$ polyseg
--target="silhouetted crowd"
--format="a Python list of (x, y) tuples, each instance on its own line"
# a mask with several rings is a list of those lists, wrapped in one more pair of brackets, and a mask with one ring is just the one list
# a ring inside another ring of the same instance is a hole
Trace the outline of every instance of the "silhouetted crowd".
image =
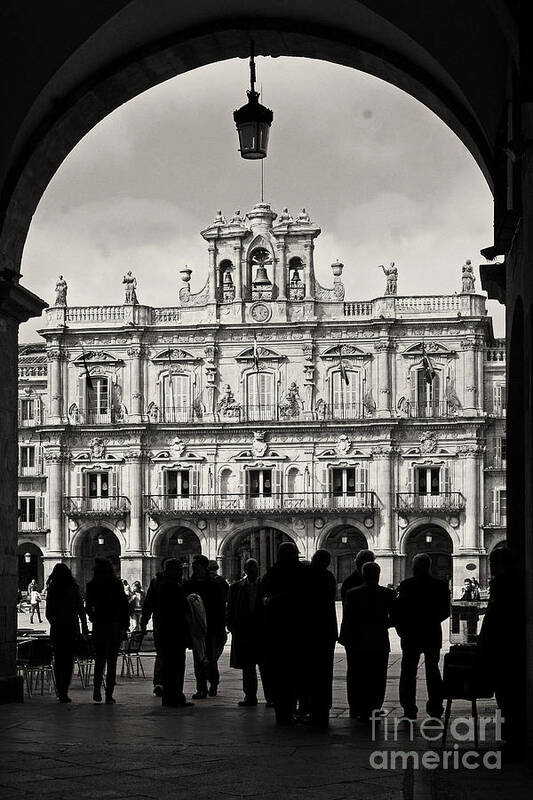
[[(443, 712), (443, 686), (439, 663), (442, 642), (441, 623), (449, 617), (450, 599), (447, 583), (431, 576), (431, 556), (421, 552), (412, 561), (413, 576), (401, 582), (397, 591), (379, 584), (380, 568), (371, 551), (363, 550), (356, 555), (354, 572), (342, 584), (343, 616), (339, 634), (335, 606), (337, 588), (328, 551), (319, 549), (308, 563), (300, 561), (296, 544), (286, 541), (279, 548), (277, 561), (260, 580), (257, 561), (248, 558), (244, 566), (244, 577), (230, 586), (217, 572), (218, 565), (200, 554), (193, 558), (192, 576), (183, 582), (181, 562), (168, 558), (162, 571), (151, 582), (145, 597), (140, 586), (135, 587), (138, 597), (116, 577), (108, 560), (96, 559), (93, 579), (88, 583), (85, 603), (67, 565), (57, 564), (48, 581), (46, 607), (54, 650), (57, 690), (60, 702), (67, 702), (77, 638), (88, 635), (87, 618), (92, 622), (92, 638), (95, 652), (94, 701), (101, 701), (105, 670), (105, 701), (113, 704), (118, 651), (133, 616), (140, 631), (131, 635), (143, 636), (152, 617), (155, 648), (154, 692), (166, 707), (190, 706), (183, 692), (187, 649), (192, 648), (196, 686), (193, 701), (216, 696), (220, 679), (218, 663), (230, 630), (231, 636), (230, 666), (242, 671), (243, 698), (238, 704), (243, 707), (257, 706), (258, 669), (267, 706), (274, 708), (278, 725), (289, 725), (298, 720), (321, 726), (327, 725), (331, 706), (334, 652), (337, 640), (345, 647), (347, 659), (346, 685), (350, 716), (366, 721), (380, 713), (384, 700), (390, 649), (389, 628), (395, 627), (400, 637), (402, 653), (399, 693), (404, 716), (417, 719), (416, 688), (419, 659), (424, 656), (428, 715), (439, 718)], [(498, 702), (514, 730), (523, 722), (515, 656), (519, 659), (520, 591), (521, 583), (512, 567), (509, 551), (502, 547), (491, 555), (492, 579), (489, 604), (479, 640), (493, 676)]]

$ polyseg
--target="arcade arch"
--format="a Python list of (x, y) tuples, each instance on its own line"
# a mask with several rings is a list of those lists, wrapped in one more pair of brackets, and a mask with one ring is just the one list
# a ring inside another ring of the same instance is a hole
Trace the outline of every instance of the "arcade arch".
[(442, 525), (434, 523), (420, 522), (409, 531), (403, 538), (403, 551), (406, 557), (405, 562), (405, 577), (412, 577), (412, 563), (415, 556), (420, 553), (428, 553), (432, 560), (432, 572), (433, 576), (450, 583), (453, 577), (453, 554), (454, 546), (452, 538)]
[(17, 549), (18, 561), (18, 587), (19, 591), (25, 592), (31, 580), (35, 580), (40, 591), (44, 588), (44, 578), (43, 553), (40, 547), (32, 542), (20, 542)]
[(327, 549), (331, 555), (331, 562), (330, 569), (336, 577), (338, 593), (343, 582), (353, 571), (355, 557), (359, 551), (369, 547), (367, 538), (354, 524), (343, 524), (330, 529), (322, 538), (320, 547)]
[(189, 528), (178, 524), (168, 528), (157, 537), (154, 543), (153, 550), (156, 560), (156, 571), (164, 568), (165, 562), (170, 558), (176, 558), (183, 564), (183, 578), (185, 579), (189, 577), (191, 573), (191, 567), (193, 556), (201, 554), (202, 550), (201, 542), (196, 533)]
[(283, 542), (295, 540), (279, 528), (254, 525), (246, 528), (229, 536), (222, 544), (220, 550), (222, 569), (222, 573), (227, 580), (231, 582), (238, 580), (242, 577), (244, 564), (248, 558), (255, 558), (259, 565), (259, 572), (261, 576), (275, 563), (278, 548)]
[(112, 528), (99, 524), (85, 527), (75, 538), (72, 549), (73, 554), (72, 571), (83, 592), (87, 583), (92, 578), (95, 558), (99, 557), (109, 559), (117, 576), (121, 577), (121, 564), (122, 544), (116, 532)]

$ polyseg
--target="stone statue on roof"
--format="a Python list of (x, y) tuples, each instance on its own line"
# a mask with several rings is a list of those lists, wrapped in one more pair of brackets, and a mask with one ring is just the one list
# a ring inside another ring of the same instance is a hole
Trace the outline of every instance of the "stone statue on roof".
[(56, 294), (55, 302), (55, 306), (63, 306), (63, 307), (67, 305), (67, 292), (68, 286), (62, 275), (60, 275), (56, 284), (55, 290)]
[(386, 276), (387, 279), (385, 292), (385, 296), (397, 296), (397, 290), (398, 270), (396, 266), (395, 267), (395, 262), (391, 262), (389, 267), (385, 267), (384, 265), (379, 265), (379, 268), (381, 268)]

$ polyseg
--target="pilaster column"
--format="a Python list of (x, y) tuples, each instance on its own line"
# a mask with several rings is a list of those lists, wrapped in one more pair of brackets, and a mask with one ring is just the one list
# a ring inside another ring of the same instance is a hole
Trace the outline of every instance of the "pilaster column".
[(217, 284), (216, 257), (216, 247), (214, 243), (210, 243), (208, 248), (209, 258), (209, 292), (208, 296), (209, 302), (215, 302), (216, 298)]
[(392, 509), (394, 506), (392, 494), (392, 482), (393, 448), (379, 446), (371, 450), (373, 458), (376, 463), (377, 471), (376, 492), (380, 511), (379, 520), (378, 547), (380, 551), (392, 551), (394, 543), (392, 537), (393, 528), (392, 525)]
[(314, 243), (311, 241), (304, 244), (305, 258), (304, 272), (305, 294), (305, 300), (314, 300)]
[(52, 557), (56, 560), (60, 559), (64, 551), (63, 532), (63, 467), (64, 457), (59, 450), (45, 450), (44, 457), (47, 464), (47, 477), (48, 511), (50, 532), (49, 537), (49, 551), (48, 555)]
[(59, 348), (47, 349), (47, 357), (49, 364), (48, 376), (49, 386), (49, 398), (50, 402), (49, 407), (49, 422), (53, 423), (57, 423), (61, 422), (62, 414), (62, 373), (61, 362), (62, 354)]
[(480, 452), (478, 446), (465, 446), (458, 451), (463, 460), (464, 492), (466, 502), (463, 549), (478, 549), (480, 545), (479, 540), (480, 523), (479, 510)]
[(276, 247), (278, 256), (276, 282), (278, 286), (278, 300), (287, 300), (287, 282), (286, 253), (286, 247), (285, 236), (284, 238), (276, 243)]
[(234, 264), (234, 273), (233, 277), (235, 293), (235, 301), (242, 302), (242, 287), (243, 283), (242, 276), (242, 266), (241, 262), (242, 254), (242, 244), (240, 240), (233, 248), (234, 256), (233, 262)]
[(464, 352), (463, 362), (464, 368), (464, 389), (465, 393), (464, 400), (464, 413), (472, 415), (476, 414), (477, 408), (477, 383), (478, 377), (476, 367), (476, 339), (472, 337), (462, 341), (461, 346)]
[(128, 478), (130, 509), (130, 519), (128, 543), (128, 554), (137, 556), (141, 554), (144, 549), (142, 524), (143, 520), (142, 508), (143, 486), (143, 454), (142, 450), (132, 449), (127, 453), (126, 460), (128, 467)]
[(378, 387), (377, 408), (377, 417), (385, 417), (390, 415), (391, 401), (390, 353), (390, 347), (388, 342), (376, 343), (377, 359)]
[(130, 360), (131, 396), (130, 412), (128, 416), (130, 422), (142, 422), (142, 417), (143, 396), (142, 391), (142, 373), (141, 369), (142, 363), (143, 350), (142, 346), (135, 346), (127, 350)]

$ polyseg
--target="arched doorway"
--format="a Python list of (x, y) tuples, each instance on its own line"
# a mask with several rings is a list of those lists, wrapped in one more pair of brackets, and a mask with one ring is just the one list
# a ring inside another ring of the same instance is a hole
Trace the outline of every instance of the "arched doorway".
[(275, 563), (278, 549), (283, 542), (292, 541), (291, 537), (279, 530), (267, 527), (250, 529), (231, 537), (222, 552), (224, 577), (231, 582), (238, 580), (242, 577), (244, 564), (248, 558), (255, 558), (259, 565), (259, 572), (262, 576)]
[(33, 543), (26, 542), (18, 545), (18, 589), (23, 592), (27, 591), (28, 584), (34, 579), (37, 583), (38, 589), (42, 590), (44, 586), (43, 554), (40, 548)]
[(166, 561), (170, 558), (177, 558), (183, 565), (183, 578), (185, 579), (191, 575), (191, 564), (194, 556), (201, 553), (201, 544), (197, 535), (191, 529), (181, 526), (167, 530), (159, 539), (155, 549), (158, 569), (163, 568)]
[(427, 553), (431, 556), (432, 564), (432, 575), (449, 583), (453, 575), (453, 566), (452, 562), (453, 544), (451, 537), (444, 529), (436, 525), (429, 524), (420, 526), (410, 532), (405, 543), (406, 567), (406, 577), (412, 576), (412, 563), (414, 556), (420, 553)]
[(338, 592), (344, 580), (350, 575), (354, 568), (354, 561), (355, 557), (360, 550), (368, 548), (368, 543), (366, 537), (356, 527), (349, 525), (343, 525), (332, 530), (326, 537), (323, 543), (322, 547), (328, 550), (331, 555), (331, 564), (330, 569), (336, 577)]
[(87, 583), (92, 577), (95, 557), (107, 558), (112, 564), (116, 575), (120, 577), (121, 573), (121, 567), (120, 563), (121, 549), (120, 541), (115, 533), (104, 527), (94, 526), (85, 532), (80, 546), (77, 567), (73, 570), (83, 592)]

